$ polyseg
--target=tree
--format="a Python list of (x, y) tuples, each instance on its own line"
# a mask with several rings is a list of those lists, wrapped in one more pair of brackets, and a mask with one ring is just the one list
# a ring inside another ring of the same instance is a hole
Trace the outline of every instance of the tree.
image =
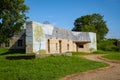
[(21, 31), (21, 29), (22, 29), (25, 22), (28, 17), (25, 15), (25, 12), (29, 10), (29, 7), (28, 6), (24, 4), (24, 0), (0, 0), (0, 43), (3, 43), (9, 41), (10, 38), (15, 34)]
[(43, 33), (44, 35), (42, 27), (38, 25), (36, 27), (35, 25), (34, 33), (35, 41), (36, 41), (40, 43), (39, 48), (39, 53), (41, 49), (41, 42), (43, 39)]
[(108, 32), (109, 31), (107, 27), (106, 23), (103, 19), (104, 16), (102, 16), (99, 14), (98, 14), (94, 13), (96, 14), (82, 16), (76, 19), (74, 23), (74, 27), (75, 26), (72, 30), (73, 31), (78, 31), (91, 32), (95, 32), (97, 35), (97, 41), (99, 41), (103, 39), (104, 39), (105, 36)]

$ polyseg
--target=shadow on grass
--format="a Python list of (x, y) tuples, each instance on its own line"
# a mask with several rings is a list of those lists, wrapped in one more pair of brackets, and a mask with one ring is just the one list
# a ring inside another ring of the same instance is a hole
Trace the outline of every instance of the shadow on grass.
[(25, 54), (25, 49), (7, 49), (9, 50), (4, 50), (4, 51), (0, 53), (0, 55), (7, 55), (12, 54), (10, 55), (15, 54)]
[(34, 59), (35, 57), (35, 55), (31, 53), (32, 54), (27, 54), (25, 53), (25, 49), (7, 49), (4, 48), (0, 49), (0, 54), (1, 56), (5, 56), (6, 59), (11, 60), (18, 60), (23, 59), (27, 60), (30, 59)]
[(28, 60), (35, 59), (35, 55), (20, 55), (18, 56), (6, 56), (6, 59), (11, 60), (19, 60), (23, 59)]

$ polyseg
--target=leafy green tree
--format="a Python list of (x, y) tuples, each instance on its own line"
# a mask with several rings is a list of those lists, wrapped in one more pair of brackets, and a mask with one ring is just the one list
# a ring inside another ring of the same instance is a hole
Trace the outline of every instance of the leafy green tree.
[(29, 7), (28, 6), (24, 4), (24, 0), (0, 0), (0, 43), (2, 43), (6, 42), (15, 34), (21, 31), (21, 29), (22, 29), (25, 22), (28, 17), (25, 15), (25, 12), (29, 10)]
[(103, 18), (104, 17), (99, 14), (98, 14), (94, 13), (96, 14), (82, 16), (76, 19), (74, 23), (74, 27), (75, 26), (72, 30), (73, 31), (78, 31), (91, 32), (95, 32), (97, 35), (97, 41), (99, 41), (103, 39), (104, 39), (105, 36), (108, 32), (109, 31), (107, 27), (106, 23), (103, 19)]

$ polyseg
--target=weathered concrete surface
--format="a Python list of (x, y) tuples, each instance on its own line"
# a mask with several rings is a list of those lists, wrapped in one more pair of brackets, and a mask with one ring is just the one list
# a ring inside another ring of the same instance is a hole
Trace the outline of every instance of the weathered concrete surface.
[(69, 75), (62, 79), (63, 80), (120, 80), (120, 63), (116, 62), (118, 63), (113, 62), (115, 63), (112, 62), (103, 60), (97, 57), (103, 56), (101, 55), (86, 55), (88, 56), (83, 56), (86, 58), (90, 60), (91, 60), (107, 63), (111, 65), (109, 67), (100, 69), (94, 70), (89, 71), (77, 74)]

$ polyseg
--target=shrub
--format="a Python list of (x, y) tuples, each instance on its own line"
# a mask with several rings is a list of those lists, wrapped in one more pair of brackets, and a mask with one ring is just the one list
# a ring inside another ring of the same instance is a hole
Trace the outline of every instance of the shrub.
[(110, 51), (120, 51), (120, 47), (117, 47), (116, 44), (117, 40), (115, 39), (105, 39), (107, 40), (100, 41), (97, 46), (99, 50)]

